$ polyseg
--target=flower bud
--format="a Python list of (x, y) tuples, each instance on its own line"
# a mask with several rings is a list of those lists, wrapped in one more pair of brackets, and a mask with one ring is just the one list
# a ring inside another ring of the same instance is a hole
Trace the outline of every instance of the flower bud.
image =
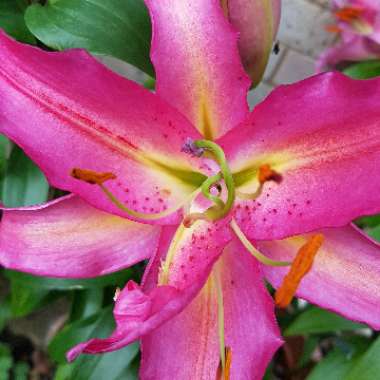
[(262, 78), (267, 64), (274, 40), (276, 36), (280, 20), (281, 6), (281, 0), (221, 0), (222, 7), (225, 14), (233, 26), (240, 32), (238, 44), (239, 50), (243, 65), (246, 71), (251, 78), (253, 86), (256, 86)]

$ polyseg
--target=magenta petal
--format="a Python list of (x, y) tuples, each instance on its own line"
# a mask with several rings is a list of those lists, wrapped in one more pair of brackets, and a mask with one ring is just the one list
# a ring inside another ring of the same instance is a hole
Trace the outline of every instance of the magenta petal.
[[(341, 314), (346, 317), (353, 320), (366, 323), (375, 329), (380, 330), (380, 245), (368, 238), (357, 229), (351, 226), (339, 228), (324, 229), (317, 232), (325, 235), (325, 240), (315, 259), (312, 269), (302, 281), (296, 294), (305, 300)], [(279, 241), (265, 242), (258, 242), (257, 247), (264, 253), (277, 260), (288, 260), (294, 257), (299, 246), (307, 239), (308, 235), (304, 235)], [(264, 267), (264, 273), (268, 280), (276, 287), (281, 283), (283, 277), (287, 270), (273, 267)]]
[(185, 200), (204, 178), (200, 175), (190, 176), (201, 162), (180, 151), (186, 138), (200, 138), (199, 133), (175, 110), (146, 89), (111, 72), (82, 50), (73, 50), (61, 53), (48, 53), (33, 47), (17, 43), (0, 32), (0, 130), (22, 147), (25, 151), (43, 170), (51, 184), (59, 188), (78, 194), (93, 205), (103, 210), (125, 216), (121, 211), (111, 204), (98, 187), (76, 180), (70, 176), (71, 169), (78, 167), (103, 172), (113, 172), (118, 178), (106, 183), (131, 209), (145, 213), (156, 213), (172, 207)]
[[(258, 264), (237, 242), (228, 246), (214, 268), (219, 271), (223, 292), (225, 319), (225, 344), (232, 350), (231, 379), (245, 378), (254, 380), (262, 379), (266, 368), (272, 356), (282, 342), (277, 324), (275, 320), (273, 303), (263, 284), (262, 274)], [(142, 339), (142, 363), (140, 375), (142, 380), (155, 379), (169, 380), (174, 379), (190, 379), (215, 380), (220, 359), (217, 310), (217, 298), (215, 286), (215, 279), (212, 274), (208, 281), (196, 298), (188, 305), (184, 311)]]
[[(184, 228), (180, 226), (176, 233), (172, 227), (163, 227), (159, 251), (148, 267), (143, 290), (130, 281), (118, 296), (114, 312), (117, 327), (111, 336), (105, 339), (93, 339), (75, 346), (68, 354), (68, 359), (73, 360), (81, 353), (96, 353), (113, 351), (127, 345), (133, 341), (150, 332), (177, 314), (193, 299), (204, 284), (213, 265), (228, 242), (231, 238), (227, 220), (214, 223), (210, 223), (201, 221), (196, 223), (190, 228)], [(173, 255), (168, 280), (164, 285), (158, 282), (163, 270), (163, 260), (170, 251)]]
[(157, 93), (174, 106), (187, 117), (206, 138), (214, 138), (222, 135), (242, 121), (248, 112), (246, 96), (250, 82), (242, 67), (237, 46), (238, 35), (231, 27), (223, 15), (219, 0), (145, 0), (151, 15), (153, 27), (153, 33), (151, 57), (155, 67), (157, 80), (156, 87)]
[(253, 239), (271, 240), (306, 232), (325, 227), (336, 227), (345, 225), (360, 215), (374, 214), (380, 211), (380, 109), (379, 105), (380, 91), (380, 78), (369, 80), (354, 80), (338, 73), (329, 73), (319, 75), (291, 85), (277, 87), (252, 113), (246, 123), (222, 138), (219, 142), (225, 150), (238, 187), (238, 191), (249, 193), (255, 192), (258, 186), (258, 167), (267, 163), (283, 177), (280, 183), (272, 181), (265, 183), (261, 196), (255, 201), (238, 201), (236, 219), (244, 232)]
[(70, 278), (92, 277), (106, 274), (130, 266), (155, 254), (157, 248), (160, 232), (160, 227), (140, 224), (97, 210), (75, 196), (67, 196), (42, 206), (20, 209), (4, 210), (0, 226), (0, 264), (7, 268), (47, 276)]

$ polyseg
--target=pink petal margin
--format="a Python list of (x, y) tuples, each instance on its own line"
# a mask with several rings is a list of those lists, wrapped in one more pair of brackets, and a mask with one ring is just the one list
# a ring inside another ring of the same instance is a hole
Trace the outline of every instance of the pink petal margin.
[[(261, 380), (266, 368), (274, 353), (282, 343), (279, 330), (275, 320), (273, 303), (271, 298), (264, 287), (262, 275), (259, 265), (244, 249), (239, 243), (233, 242), (227, 247), (215, 266), (219, 273), (222, 287), (225, 318), (225, 344), (232, 349), (231, 379), (248, 378), (252, 380)], [(142, 339), (142, 361), (140, 373), (140, 378), (144, 380), (160, 379), (164, 380), (177, 379), (190, 379), (215, 380), (220, 360), (217, 307), (217, 297), (212, 274), (203, 289), (184, 311)]]
[[(114, 312), (116, 328), (112, 335), (105, 339), (92, 339), (76, 346), (68, 352), (67, 357), (69, 361), (73, 360), (81, 353), (88, 353), (92, 354), (113, 351), (125, 346), (147, 334), (183, 310), (191, 301), (203, 286), (212, 268), (213, 264), (231, 238), (230, 232), (226, 221), (211, 223), (199, 221), (190, 228), (185, 228), (179, 238), (172, 227), (163, 227), (159, 250), (156, 256), (148, 267), (143, 289), (130, 280), (117, 297)], [(173, 236), (177, 236), (173, 249), (174, 255), (171, 263), (168, 282), (164, 285), (158, 285), (158, 277), (162, 262), (170, 248)]]
[[(315, 259), (312, 269), (302, 281), (297, 292), (297, 296), (322, 307), (333, 311), (355, 321), (366, 323), (376, 330), (380, 330), (380, 244), (368, 238), (355, 227), (351, 226), (337, 228), (323, 229), (314, 233), (321, 233), (325, 236), (325, 240)], [(309, 235), (304, 235), (300, 238), (296, 237), (278, 241), (266, 242), (257, 242), (257, 247), (264, 253), (276, 260), (290, 260), (295, 256), (297, 249)], [(265, 276), (275, 287), (279, 286), (287, 269), (268, 267), (263, 267)]]
[(119, 270), (155, 255), (157, 249), (161, 227), (137, 223), (97, 210), (76, 196), (69, 195), (41, 206), (28, 208), (12, 209), (4, 209), (0, 227), (0, 264), (9, 269), (17, 270), (38, 275), (67, 278), (82, 278), (99, 276)]

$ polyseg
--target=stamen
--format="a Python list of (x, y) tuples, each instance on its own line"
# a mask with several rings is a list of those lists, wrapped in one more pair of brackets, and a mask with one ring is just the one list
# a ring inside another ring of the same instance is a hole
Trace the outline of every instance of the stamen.
[(238, 225), (234, 219), (233, 218), (230, 224), (230, 225), (232, 229), (245, 248), (261, 263), (265, 265), (274, 266), (290, 266), (292, 262), (282, 261), (276, 261), (271, 259), (264, 255), (260, 252), (252, 245)]
[(363, 12), (363, 10), (359, 8), (351, 7), (344, 7), (335, 12), (335, 16), (339, 19), (346, 22), (350, 22), (356, 19), (358, 19)]
[(272, 169), (270, 165), (268, 164), (264, 164), (259, 167), (258, 179), (260, 184), (262, 185), (266, 182), (269, 181), (273, 181), (277, 183), (279, 183), (282, 181), (282, 177), (279, 173)]
[(374, 32), (373, 26), (367, 22), (364, 18), (361, 17), (363, 13), (363, 9), (361, 8), (349, 7), (345, 7), (335, 12), (335, 16), (340, 20), (344, 22), (349, 23), (356, 32), (363, 35), (368, 35)]
[(221, 365), (222, 367), (222, 373), (225, 373), (226, 364), (225, 345), (225, 332), (224, 311), (223, 292), (221, 280), (220, 275), (220, 269), (217, 263), (214, 270), (213, 275), (217, 295), (218, 315), (218, 330)]
[(122, 203), (104, 184), (104, 182), (113, 179), (118, 178), (112, 173), (99, 173), (91, 170), (75, 168), (70, 172), (71, 176), (79, 180), (92, 184), (98, 185), (103, 192), (111, 202), (119, 209), (129, 215), (136, 218), (143, 220), (155, 220), (163, 218), (172, 214), (176, 212), (181, 208), (187, 203), (190, 202), (199, 194), (200, 190), (198, 189), (193, 192), (190, 196), (178, 205), (177, 206), (159, 213), (141, 213), (129, 208)]
[(325, 26), (325, 30), (330, 33), (341, 33), (342, 31), (342, 30), (339, 26), (332, 24)]
[(259, 185), (256, 191), (252, 193), (246, 193), (236, 190), (236, 194), (240, 199), (247, 200), (252, 200), (256, 199), (261, 195), (263, 188), (264, 184), (269, 181), (273, 181), (279, 184), (282, 180), (282, 175), (272, 169), (269, 164), (264, 164), (259, 167), (258, 173), (258, 177)]
[(224, 376), (224, 380), (230, 380), (230, 371), (232, 360), (232, 351), (230, 347), (226, 347), (225, 350), (226, 362)]
[(315, 256), (323, 243), (324, 237), (322, 234), (316, 234), (311, 237), (299, 250), (291, 266), (289, 273), (285, 276), (281, 285), (277, 290), (275, 294), (275, 302), (278, 307), (283, 308), (287, 307), (291, 302), (298, 287), (302, 279), (311, 269)]
[(178, 243), (180, 242), (182, 235), (184, 231), (184, 226), (182, 223), (177, 229), (172, 240), (168, 249), (168, 251), (164, 261), (161, 266), (159, 272), (158, 281), (158, 285), (167, 285), (169, 282), (169, 275), (170, 267), (174, 258), (175, 254), (177, 250)]
[(225, 359), (226, 357), (224, 372), (222, 367), (222, 363), (220, 361), (217, 371), (216, 380), (230, 380), (230, 372), (232, 360), (232, 351), (230, 347), (225, 347)]
[(116, 175), (110, 172), (100, 172), (100, 173), (92, 170), (76, 168), (73, 168), (70, 173), (71, 176), (76, 179), (86, 182), (90, 184), (95, 184), (99, 185), (104, 183), (104, 182), (109, 180), (116, 179)]

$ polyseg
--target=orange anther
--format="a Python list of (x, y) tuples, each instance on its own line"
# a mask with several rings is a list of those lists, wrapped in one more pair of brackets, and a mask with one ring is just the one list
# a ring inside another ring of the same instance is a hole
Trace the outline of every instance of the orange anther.
[(292, 263), (290, 270), (286, 276), (285, 276), (281, 285), (277, 290), (275, 294), (275, 300), (276, 306), (283, 308), (287, 307), (291, 302), (298, 287), (303, 277), (310, 271), (315, 257), (324, 240), (324, 236), (321, 234), (315, 234), (298, 250), (296, 257)]
[(232, 360), (232, 351), (230, 347), (226, 347), (225, 350), (225, 355), (226, 359), (224, 376), (224, 380), (230, 380), (230, 371)]
[(232, 360), (232, 351), (230, 347), (225, 347), (225, 366), (224, 371), (223, 373), (222, 362), (220, 362), (217, 371), (216, 380), (230, 380), (230, 371)]
[(330, 33), (340, 33), (342, 31), (340, 27), (336, 25), (326, 25), (325, 28), (326, 31)]
[(358, 19), (362, 13), (363, 11), (362, 9), (353, 7), (343, 7), (343, 8), (335, 12), (335, 16), (339, 19), (346, 22), (351, 22)]
[(96, 184), (100, 185), (104, 183), (105, 181), (113, 179), (116, 179), (116, 175), (112, 173), (108, 172), (100, 173), (92, 170), (76, 168), (72, 168), (70, 175), (76, 179), (86, 182), (90, 184)]
[(259, 167), (258, 179), (261, 185), (262, 185), (266, 182), (272, 180), (276, 182), (280, 182), (281, 180), (281, 175), (274, 170), (273, 170), (269, 164), (265, 164)]

